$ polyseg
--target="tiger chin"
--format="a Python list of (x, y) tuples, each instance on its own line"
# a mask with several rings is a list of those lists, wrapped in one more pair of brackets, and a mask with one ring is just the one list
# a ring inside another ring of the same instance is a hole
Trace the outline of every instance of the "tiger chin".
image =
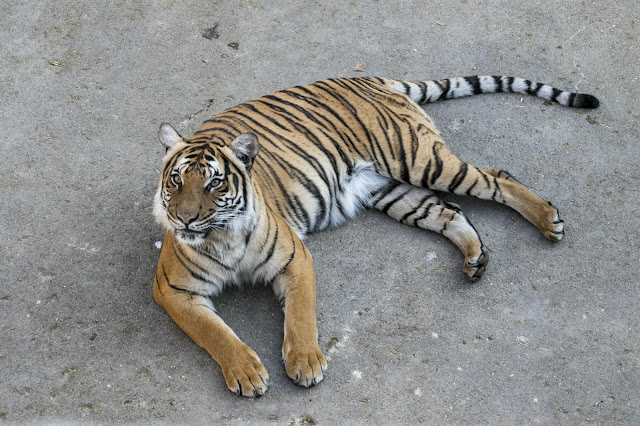
[(457, 158), (446, 146), (437, 128), (419, 105), (442, 100), (484, 93), (513, 92), (531, 95), (569, 107), (594, 108), (600, 104), (594, 96), (565, 91), (523, 79), (500, 76), (475, 76), (414, 82), (369, 77), (325, 80), (291, 88), (234, 107), (208, 118), (194, 135), (184, 139), (168, 123), (160, 126), (159, 139), (167, 151), (154, 203), (154, 215), (166, 232), (153, 287), (153, 296), (183, 331), (208, 352), (220, 366), (229, 390), (249, 398), (265, 394), (269, 385), (269, 376), (258, 356), (217, 315), (211, 299), (229, 285), (262, 283), (272, 287), (284, 310), (284, 336), (282, 357), (287, 375), (298, 385), (309, 387), (322, 381), (328, 364), (318, 344), (315, 307), (316, 284), (312, 258), (302, 240), (309, 233), (342, 223), (364, 208), (373, 207), (402, 223), (442, 234), (459, 248), (464, 258), (461, 271), (470, 282), (476, 282), (485, 271), (490, 256), (473, 225), (457, 205), (440, 201), (436, 190), (496, 201), (515, 209), (551, 241), (558, 241), (564, 236), (564, 225), (555, 206), (539, 197), (504, 170), (478, 168)]

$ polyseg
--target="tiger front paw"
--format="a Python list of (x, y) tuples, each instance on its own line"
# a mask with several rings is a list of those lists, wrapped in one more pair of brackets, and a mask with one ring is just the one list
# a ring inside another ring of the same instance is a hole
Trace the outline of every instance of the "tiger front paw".
[(306, 345), (294, 344), (285, 340), (282, 351), (283, 362), (288, 376), (297, 384), (301, 386), (308, 387), (318, 384), (323, 378), (323, 374), (327, 368), (327, 362), (316, 341)]
[(226, 363), (220, 363), (227, 386), (234, 393), (247, 397), (254, 397), (264, 395), (268, 388), (269, 382), (269, 376), (256, 353), (245, 344), (231, 355)]

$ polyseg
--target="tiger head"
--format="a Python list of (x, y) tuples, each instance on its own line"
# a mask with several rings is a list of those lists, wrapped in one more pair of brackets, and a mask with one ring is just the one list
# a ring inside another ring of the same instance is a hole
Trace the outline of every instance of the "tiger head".
[(250, 170), (259, 148), (256, 136), (250, 133), (241, 134), (228, 144), (216, 144), (204, 139), (185, 140), (167, 123), (161, 125), (159, 133), (160, 142), (168, 150), (163, 162), (164, 167), (154, 201), (154, 212), (157, 222), (180, 241), (193, 246), (202, 244), (213, 231), (239, 231), (248, 227), (253, 219), (254, 195), (251, 184)]

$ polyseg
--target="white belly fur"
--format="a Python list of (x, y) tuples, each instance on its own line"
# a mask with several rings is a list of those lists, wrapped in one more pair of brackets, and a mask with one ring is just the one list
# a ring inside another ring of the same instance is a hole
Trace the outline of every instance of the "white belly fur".
[(337, 201), (342, 207), (342, 212), (335, 204), (331, 212), (330, 226), (336, 226), (342, 223), (347, 219), (351, 218), (359, 211), (370, 206), (370, 202), (372, 195), (389, 181), (389, 178), (384, 177), (377, 173), (372, 162), (359, 161), (355, 163), (352, 174), (347, 176), (341, 183), (341, 190), (337, 195)]

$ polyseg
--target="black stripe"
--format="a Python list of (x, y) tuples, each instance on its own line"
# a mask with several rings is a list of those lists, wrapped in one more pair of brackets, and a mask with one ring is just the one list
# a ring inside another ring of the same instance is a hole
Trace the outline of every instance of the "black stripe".
[[(410, 176), (407, 161), (407, 157), (405, 149), (405, 145), (402, 136), (402, 132), (397, 122), (401, 119), (394, 113), (394, 117), (390, 120), (392, 124), (397, 135), (397, 139), (392, 146), (390, 142), (390, 150), (393, 154), (395, 148), (399, 150), (399, 165), (401, 169), (401, 180), (407, 183), (410, 183)], [(409, 132), (414, 132), (410, 124), (408, 127)], [(391, 156), (395, 159), (394, 155)]]
[(232, 129), (230, 130), (225, 127), (215, 126), (196, 131), (193, 135), (206, 134), (213, 132), (219, 132), (225, 134), (231, 138), (235, 138), (241, 131), (237, 129), (230, 123), (218, 117), (215, 116), (202, 123), (201, 128), (207, 124), (223, 124)]
[(190, 273), (193, 269), (188, 266), (187, 263), (191, 264), (196, 268), (205, 273), (207, 272), (206, 269), (193, 261), (185, 254), (180, 245), (177, 241), (173, 243), (174, 252), (178, 260)]
[(483, 177), (485, 182), (488, 189), (491, 187), (489, 179), (487, 175), (479, 169), (476, 168), (477, 172)]
[(504, 91), (502, 85), (502, 77), (500, 76), (492, 76), (493, 79), (496, 86), (495, 92), (502, 92)]
[[(163, 293), (159, 283), (159, 280), (158, 273), (160, 269), (158, 266), (154, 279), (154, 283), (158, 290), (161, 295), (164, 296), (164, 293)], [(164, 272), (164, 265), (162, 265), (162, 268)], [(166, 277), (166, 272), (165, 275)], [(168, 280), (167, 281), (168, 283)]]
[(500, 188), (498, 184), (497, 179), (495, 176), (493, 179), (493, 182), (495, 186), (494, 191), (492, 195), (492, 200), (496, 201), (496, 196), (498, 192), (499, 190), (500, 192)]
[(533, 95), (536, 96), (540, 97), (539, 92), (540, 94), (540, 90), (544, 87), (544, 84), (539, 83), (535, 83), (535, 87), (533, 90)]
[[(451, 82), (449, 79), (444, 79), (446, 80), (432, 81), (441, 89), (441, 93), (438, 96), (434, 101), (444, 97), (446, 100), (448, 92), (450, 88)], [(444, 82), (444, 85), (441, 83)]]
[(346, 79), (349, 83), (363, 93), (368, 93), (366, 94), (373, 95), (379, 93), (381, 86), (386, 88), (387, 86), (384, 84), (380, 84), (372, 78), (364, 77), (358, 77), (354, 78)]
[(411, 190), (411, 188), (409, 188), (394, 198), (390, 201), (383, 207), (382, 208), (376, 207), (377, 208), (384, 213), (388, 213), (389, 209), (396, 203), (406, 196)]
[[(199, 249), (195, 249), (199, 254), (212, 261), (226, 270), (231, 271), (234, 269), (232, 266), (227, 265), (223, 263), (218, 259), (216, 258), (210, 253), (204, 250)], [(207, 272), (206, 268), (204, 271)]]
[(437, 142), (433, 144), (432, 150), (433, 154), (436, 165), (436, 167), (431, 177), (431, 184), (432, 186), (435, 182), (440, 176), (442, 172), (443, 167), (443, 163), (439, 156), (438, 155), (436, 149), (436, 148), (441, 144)]
[[(396, 160), (395, 153), (393, 149), (396, 144), (390, 139), (388, 131), (383, 131), (379, 132), (384, 136), (384, 141), (386, 141), (386, 146), (387, 150), (391, 155), (391, 160)], [(376, 122), (381, 129), (384, 129), (384, 125), (381, 121), (380, 114), (376, 118)], [(396, 133), (398, 132), (397, 123), (394, 122), (394, 120), (390, 120), (391, 125), (393, 126)], [(385, 123), (387, 121), (385, 117)]]
[(399, 186), (401, 185), (401, 182), (394, 180), (390, 180), (385, 186), (380, 189), (374, 194), (373, 194), (371, 199), (372, 205), (375, 205)]
[(531, 89), (532, 83), (530, 80), (525, 80), (524, 82), (526, 86), (525, 90), (523, 91), (526, 93), (532, 95)]
[(426, 128), (423, 124), (419, 124), (414, 132), (413, 127), (410, 127), (411, 142), (411, 165), (413, 170), (415, 167), (415, 163), (417, 158), (417, 154), (419, 147), (419, 142), (418, 138), (417, 133), (424, 128)]
[(288, 228), (291, 237), (292, 247), (291, 253), (289, 257), (285, 263), (274, 275), (274, 276), (269, 279), (265, 281), (269, 284), (273, 283), (277, 278), (285, 272), (287, 268), (294, 258), (295, 256), (296, 251), (295, 246), (295, 238), (291, 229), (292, 228)]
[(413, 222), (416, 226), (419, 221), (420, 221), (427, 218), (429, 216), (431, 208), (436, 205), (438, 205), (438, 203), (429, 203), (426, 208), (421, 215), (420, 215), (415, 218), (414, 218)]
[(421, 182), (421, 186), (424, 188), (428, 188), (429, 186), (429, 175), (431, 167), (431, 159), (429, 159), (422, 178)]
[(469, 76), (464, 78), (465, 81), (472, 86), (473, 92), (473, 94), (480, 94), (482, 93), (480, 83), (478, 76)]
[(473, 184), (469, 187), (465, 193), (467, 196), (471, 196), (471, 190), (475, 187), (478, 182), (478, 179), (476, 179)]
[(186, 293), (193, 296), (201, 296), (206, 297), (205, 295), (194, 292), (193, 291), (181, 288), (172, 284), (169, 279), (163, 264), (162, 267), (162, 271), (166, 282), (169, 287), (176, 291)]
[(567, 106), (575, 106), (574, 102), (576, 98), (577, 94), (575, 93), (571, 93), (569, 96), (567, 104)]
[(398, 220), (401, 222), (406, 222), (409, 217), (417, 212), (424, 204), (425, 203), (434, 196), (431, 192), (422, 198), (417, 205), (418, 206), (414, 209), (409, 211)]
[[(270, 238), (269, 238), (271, 230), (271, 223), (272, 219), (275, 215), (275, 213), (272, 209), (267, 206), (268, 209), (271, 214), (268, 214), (264, 216), (266, 218), (267, 224), (267, 232), (263, 235), (265, 235), (264, 239), (261, 239), (257, 246), (259, 247), (263, 247), (266, 245)], [(251, 238), (253, 241), (254, 235), (257, 235), (257, 232), (253, 232), (249, 235), (251, 235)]]
[(420, 87), (421, 91), (422, 91), (420, 99), (416, 102), (419, 104), (424, 104), (426, 99), (427, 93), (427, 86), (425, 82), (417, 82), (416, 84)]
[[(279, 228), (277, 222), (275, 224), (275, 234), (272, 239), (272, 243), (265, 257), (254, 269), (255, 272), (261, 267), (265, 265), (272, 257), (274, 253), (279, 233)], [(269, 227), (267, 231), (267, 238), (269, 234), (271, 227), (269, 222)], [(264, 248), (264, 245), (267, 241), (262, 245)]]
[(466, 176), (468, 167), (467, 168), (467, 164), (463, 162), (457, 174), (455, 175), (448, 188), (449, 192), (454, 192), (457, 187), (463, 182)]
[(444, 235), (444, 233), (447, 229), (448, 225), (451, 221), (451, 219), (445, 221), (443, 226), (441, 230), (440, 229), (440, 234)]

